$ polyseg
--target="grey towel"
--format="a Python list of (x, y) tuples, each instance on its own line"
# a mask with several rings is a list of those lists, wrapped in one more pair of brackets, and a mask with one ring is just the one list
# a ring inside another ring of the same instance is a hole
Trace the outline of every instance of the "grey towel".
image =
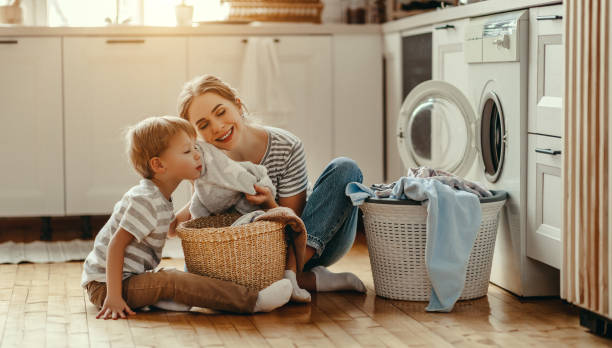
[(243, 162), (235, 162), (213, 145), (203, 142), (197, 142), (197, 146), (201, 153), (203, 162), (201, 176), (194, 183), (195, 192), (191, 200), (190, 212), (193, 218), (202, 217), (222, 213), (233, 207), (241, 214), (246, 214), (259, 208), (251, 204), (244, 198), (244, 193), (252, 195), (256, 193), (253, 185), (266, 187), (271, 190), (273, 196), (276, 196), (276, 189), (267, 173), (267, 169), (261, 165), (257, 165), (247, 161)]

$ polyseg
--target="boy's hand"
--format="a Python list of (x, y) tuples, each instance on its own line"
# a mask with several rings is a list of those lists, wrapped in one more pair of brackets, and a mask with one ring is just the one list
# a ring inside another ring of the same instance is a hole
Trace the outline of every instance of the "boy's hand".
[(167, 238), (173, 238), (177, 235), (176, 230), (178, 223), (177, 219), (175, 218), (171, 224), (170, 223), (169, 230), (167, 236)]
[(102, 318), (106, 320), (110, 318), (117, 320), (119, 315), (121, 318), (126, 319), (126, 313), (130, 315), (135, 315), (136, 313), (131, 310), (125, 301), (121, 297), (115, 298), (107, 295), (102, 308), (97, 315), (96, 319)]
[(257, 194), (253, 195), (245, 194), (246, 199), (252, 204), (260, 206), (265, 209), (269, 209), (274, 208), (278, 206), (275, 201), (270, 190), (266, 187), (255, 185), (254, 184), (254, 188)]

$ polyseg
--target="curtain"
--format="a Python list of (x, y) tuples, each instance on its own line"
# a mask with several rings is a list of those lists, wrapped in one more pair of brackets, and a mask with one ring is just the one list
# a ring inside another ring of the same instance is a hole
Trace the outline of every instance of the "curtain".
[(610, 11), (608, 0), (565, 0), (565, 82), (567, 87), (565, 92), (564, 177), (563, 265), (561, 280), (561, 297), (572, 303), (605, 316), (611, 317), (609, 280), (610, 276), (610, 234), (608, 201), (610, 192), (609, 180), (610, 164), (608, 131), (610, 126), (609, 113)]

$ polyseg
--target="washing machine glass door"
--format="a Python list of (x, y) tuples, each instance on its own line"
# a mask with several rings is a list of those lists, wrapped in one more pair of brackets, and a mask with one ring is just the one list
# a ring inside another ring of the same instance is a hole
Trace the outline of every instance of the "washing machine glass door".
[(475, 131), (476, 119), (473, 109), (467, 98), (460, 90), (447, 82), (431, 80), (421, 83), (412, 90), (406, 98), (400, 111), (396, 129), (398, 150), (406, 168), (425, 166), (450, 172), (463, 177), (475, 161), (476, 151)]
[(481, 159), (487, 180), (494, 183), (498, 180), (502, 172), (504, 161), (506, 138), (505, 120), (502, 107), (498, 97), (494, 92), (490, 92), (484, 96), (481, 108), (480, 137), (480, 146)]

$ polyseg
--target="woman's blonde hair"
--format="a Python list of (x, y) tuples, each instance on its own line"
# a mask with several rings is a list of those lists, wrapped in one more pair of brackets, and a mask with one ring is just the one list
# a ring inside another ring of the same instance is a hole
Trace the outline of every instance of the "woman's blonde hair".
[(247, 108), (239, 100), (237, 90), (217, 77), (212, 75), (202, 75), (196, 77), (184, 84), (183, 88), (179, 95), (178, 102), (178, 112), (181, 118), (188, 120), (188, 110), (194, 98), (209, 92), (215, 93), (224, 98), (234, 103), (240, 110), (244, 117)]
[(127, 143), (127, 152), (134, 169), (143, 177), (149, 179), (153, 178), (154, 173), (149, 163), (152, 158), (160, 156), (169, 146), (170, 140), (173, 136), (182, 131), (192, 138), (196, 139), (196, 134), (195, 130), (188, 121), (175, 116), (161, 116), (159, 117), (149, 117), (132, 126), (127, 129), (126, 139)]

